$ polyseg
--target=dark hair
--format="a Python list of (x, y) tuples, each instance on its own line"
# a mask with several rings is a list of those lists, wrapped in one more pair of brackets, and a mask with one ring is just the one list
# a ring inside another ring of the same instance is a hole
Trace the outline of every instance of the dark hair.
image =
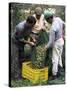
[(48, 20), (49, 18), (53, 18), (53, 15), (47, 18), (45, 19)]
[(29, 23), (31, 23), (35, 24), (36, 23), (36, 19), (32, 16), (28, 16), (26, 21)]

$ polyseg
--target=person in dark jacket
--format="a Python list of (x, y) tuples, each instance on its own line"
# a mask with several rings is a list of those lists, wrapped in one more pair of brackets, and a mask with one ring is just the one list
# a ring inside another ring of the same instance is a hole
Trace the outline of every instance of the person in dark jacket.
[(26, 20), (21, 22), (16, 26), (16, 30), (12, 37), (13, 42), (17, 45), (18, 51), (18, 59), (19, 63), (18, 61), (20, 72), (19, 78), (20, 77), (21, 79), (21, 74), (22, 64), (25, 60), (24, 49), (25, 44), (29, 44), (31, 46), (35, 46), (34, 42), (33, 42), (27, 39), (30, 37), (30, 36), (32, 29), (36, 22), (35, 18), (32, 16), (28, 16)]

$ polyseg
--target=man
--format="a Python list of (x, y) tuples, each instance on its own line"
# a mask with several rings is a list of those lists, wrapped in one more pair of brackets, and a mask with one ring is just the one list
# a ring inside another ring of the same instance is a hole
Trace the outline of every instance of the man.
[(57, 78), (58, 70), (58, 66), (59, 64), (61, 68), (62, 66), (62, 58), (61, 57), (64, 43), (63, 36), (62, 38), (63, 34), (62, 36), (63, 32), (63, 28), (64, 22), (60, 19), (62, 18), (56, 17), (54, 17), (52, 12), (48, 11), (44, 13), (44, 16), (47, 22), (51, 24), (50, 32), (49, 37), (49, 41), (47, 45), (45, 46), (45, 50), (46, 50), (51, 47), (52, 47), (52, 65), (53, 63), (52, 70), (52, 77), (53, 75), (52, 79), (56, 79)]
[(21, 22), (16, 26), (16, 30), (12, 37), (14, 43), (17, 45), (18, 49), (18, 55), (19, 53), (18, 57), (19, 65), (20, 73), (19, 78), (21, 78), (21, 74), (22, 62), (26, 61), (25, 60), (24, 48), (25, 44), (28, 44), (32, 46), (35, 46), (34, 42), (30, 42), (28, 39), (28, 37), (29, 37), (33, 27), (35, 25), (36, 21), (34, 17), (32, 16), (28, 16), (26, 20)]
[(44, 15), (41, 13), (43, 13), (41, 8), (39, 7), (38, 6), (35, 10), (35, 14), (33, 16), (35, 17), (36, 21), (36, 23), (34, 27), (33, 28), (33, 32), (35, 33), (39, 33), (39, 31), (45, 28), (46, 26), (47, 28), (47, 23), (45, 19), (44, 20)]
[[(36, 40), (36, 41), (40, 40), (38, 38), (39, 36), (39, 34), (42, 30), (47, 29), (45, 28), (49, 26), (48, 25), (45, 19), (44, 20), (44, 15), (42, 13), (42, 9), (40, 7), (36, 7), (35, 12), (36, 13), (32, 16), (34, 16), (36, 20), (36, 24), (34, 26), (32, 30), (32, 35)], [(34, 41), (35, 41), (35, 40), (34, 39)]]
[[(35, 10), (35, 12), (33, 16), (34, 16), (36, 20), (36, 24), (34, 26), (32, 30), (31, 36), (36, 44), (37, 46), (42, 44), (45, 43), (46, 39), (45, 37), (46, 37), (46, 33), (45, 30), (48, 25), (45, 19), (44, 18), (44, 14), (43, 16), (41, 7), (36, 7)], [(31, 58), (32, 62), (32, 64), (35, 68), (35, 65), (37, 67), (36, 63), (35, 63), (37, 60), (36, 56), (37, 52), (36, 47), (33, 47), (32, 50), (31, 54), (32, 60)], [(42, 63), (41, 67), (44, 67)], [(45, 35), (44, 34), (45, 32)], [(44, 60), (43, 59), (43, 61), (44, 61)], [(37, 64), (38, 64), (38, 63), (37, 62)]]

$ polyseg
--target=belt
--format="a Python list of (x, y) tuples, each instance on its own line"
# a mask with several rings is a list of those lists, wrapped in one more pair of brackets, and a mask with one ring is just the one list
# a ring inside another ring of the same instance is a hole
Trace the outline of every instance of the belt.
[(36, 33), (32, 32), (32, 34), (38, 35), (40, 34)]
[(56, 39), (54, 40), (56, 41), (62, 38), (62, 36)]

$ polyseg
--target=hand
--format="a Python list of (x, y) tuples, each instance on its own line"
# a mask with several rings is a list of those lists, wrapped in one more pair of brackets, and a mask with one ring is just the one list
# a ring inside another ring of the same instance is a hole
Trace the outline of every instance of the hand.
[(45, 52), (48, 48), (47, 47), (47, 44), (44, 49), (45, 49)]
[(37, 45), (33, 42), (30, 42), (30, 45), (35, 46)]
[(36, 39), (33, 39), (33, 42), (36, 43)]

